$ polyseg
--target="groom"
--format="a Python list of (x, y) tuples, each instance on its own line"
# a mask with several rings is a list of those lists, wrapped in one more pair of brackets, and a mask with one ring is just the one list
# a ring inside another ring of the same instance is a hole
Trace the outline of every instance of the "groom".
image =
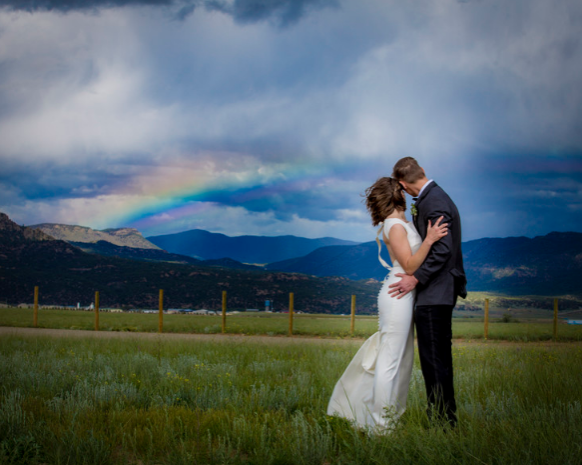
[(452, 353), (452, 312), (458, 296), (466, 297), (466, 282), (461, 247), (461, 223), (459, 213), (455, 205), (448, 195), (432, 180), (427, 179), (424, 171), (413, 157), (401, 158), (395, 165), (392, 177), (399, 181), (406, 192), (414, 197), (415, 204), (411, 208), (414, 224), (422, 239), (426, 237), (428, 220), (433, 224), (442, 216), (442, 223), (448, 223), (448, 234), (434, 243), (425, 261), (413, 275), (401, 274), (395, 275), (402, 277), (401, 281), (390, 285), (390, 296), (399, 298), (416, 288), (417, 292), (414, 314), (418, 343), (419, 356), (427, 393), (429, 418), (441, 417), (447, 420), (453, 427), (456, 423), (456, 404), (454, 396)]

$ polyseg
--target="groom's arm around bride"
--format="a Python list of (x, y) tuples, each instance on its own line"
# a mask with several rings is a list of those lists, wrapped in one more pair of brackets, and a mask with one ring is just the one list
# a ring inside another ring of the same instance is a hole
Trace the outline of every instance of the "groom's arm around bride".
[(413, 215), (414, 224), (422, 239), (426, 238), (427, 226), (429, 221), (433, 224), (442, 216), (442, 222), (449, 225), (449, 234), (433, 245), (425, 261), (413, 275), (397, 275), (402, 277), (401, 281), (391, 286), (390, 295), (400, 297), (406, 294), (416, 287), (417, 291), (417, 305), (431, 304), (436, 305), (455, 305), (457, 296), (466, 297), (466, 282), (461, 249), (461, 223), (459, 214), (455, 205), (448, 195), (433, 181), (427, 179), (422, 168), (422, 178), (412, 182), (407, 182), (401, 173), (397, 171), (398, 163), (392, 176), (400, 181), (407, 193), (418, 196), (415, 205), (416, 215)]

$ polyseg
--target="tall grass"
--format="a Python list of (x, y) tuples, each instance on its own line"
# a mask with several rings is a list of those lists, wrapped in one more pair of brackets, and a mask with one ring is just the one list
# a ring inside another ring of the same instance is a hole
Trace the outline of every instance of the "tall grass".
[(416, 360), (412, 379), (409, 406), (396, 430), (390, 435), (371, 435), (325, 413), (332, 388), (360, 344), (345, 341), (293, 344), (281, 340), (270, 342), (235, 342), (165, 341), (162, 335), (154, 340), (80, 339), (4, 336), (0, 341), (0, 456), (2, 463), (93, 464), (388, 464), (411, 463), (442, 464), (459, 463), (518, 464), (526, 463), (579, 464), (581, 453), (582, 347), (576, 344), (509, 346), (458, 345), (454, 348), (455, 376), (460, 423), (455, 431), (429, 426), (424, 414), (425, 402), (422, 377)]
[[(289, 326), (287, 314), (240, 314), (227, 317), (227, 333), (238, 334), (287, 335)], [(333, 337), (350, 337), (350, 316), (300, 314), (294, 316), (294, 334), (308, 336)], [(543, 322), (521, 319), (519, 323), (493, 324), (489, 325), (489, 339), (496, 340), (525, 341), (539, 341), (550, 340), (554, 332), (551, 318)], [(122, 313), (104, 313), (100, 313), (100, 329), (104, 331), (125, 331), (158, 332), (158, 314)], [(169, 314), (164, 316), (163, 331), (170, 333), (221, 333), (221, 317), (192, 315)], [(38, 327), (94, 330), (94, 316), (93, 312), (58, 310), (39, 310)], [(0, 308), (0, 326), (33, 327), (33, 309)], [(484, 334), (484, 322), (471, 319), (454, 318), (453, 323), (453, 337), (464, 339), (482, 339)], [(354, 337), (366, 338), (378, 330), (377, 316), (358, 316), (356, 319)], [(559, 324), (558, 337), (563, 341), (582, 341), (582, 326)], [(500, 319), (492, 319), (492, 323), (496, 323)]]

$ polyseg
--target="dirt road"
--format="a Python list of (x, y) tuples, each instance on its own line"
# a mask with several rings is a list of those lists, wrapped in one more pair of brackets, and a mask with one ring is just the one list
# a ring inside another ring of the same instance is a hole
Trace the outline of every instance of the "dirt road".
[(337, 342), (359, 344), (363, 343), (363, 339), (342, 339), (296, 336), (292, 337), (280, 336), (252, 335), (226, 334), (197, 334), (175, 333), (124, 332), (110, 331), (95, 331), (60, 329), (35, 328), (7, 327), (0, 325), (0, 337), (7, 335), (28, 336), (41, 336), (83, 338), (116, 339), (144, 339), (157, 340), (161, 339), (165, 341), (178, 340), (188, 340), (211, 341), (217, 342), (226, 340), (236, 342), (249, 341), (247, 342), (292, 343), (319, 342), (323, 343), (330, 342)]
[[(236, 343), (248, 342), (293, 344), (310, 343), (336, 343), (360, 345), (364, 342), (364, 338), (326, 338), (302, 336), (296, 336), (290, 337), (282, 336), (224, 334), (149, 333), (145, 332), (88, 331), (82, 330), (10, 327), (0, 326), (0, 337), (10, 335), (30, 337), (39, 336), (79, 338), (120, 339), (142, 339), (171, 341), (176, 340), (209, 341), (217, 342), (222, 341), (228, 341)], [(520, 342), (497, 340), (475, 340), (453, 339), (453, 346), (475, 346), (479, 345), (491, 347), (506, 346), (516, 347), (521, 346), (532, 346), (555, 347), (570, 345), (581, 346), (582, 342), (555, 342), (551, 341), (531, 342)]]

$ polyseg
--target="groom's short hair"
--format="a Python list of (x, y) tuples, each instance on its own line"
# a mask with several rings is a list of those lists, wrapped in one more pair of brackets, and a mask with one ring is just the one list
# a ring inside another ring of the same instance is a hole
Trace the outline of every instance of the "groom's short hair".
[(394, 165), (392, 177), (399, 181), (403, 181), (407, 183), (413, 183), (426, 176), (423, 170), (419, 165), (417, 161), (412, 157), (405, 157), (401, 159)]

